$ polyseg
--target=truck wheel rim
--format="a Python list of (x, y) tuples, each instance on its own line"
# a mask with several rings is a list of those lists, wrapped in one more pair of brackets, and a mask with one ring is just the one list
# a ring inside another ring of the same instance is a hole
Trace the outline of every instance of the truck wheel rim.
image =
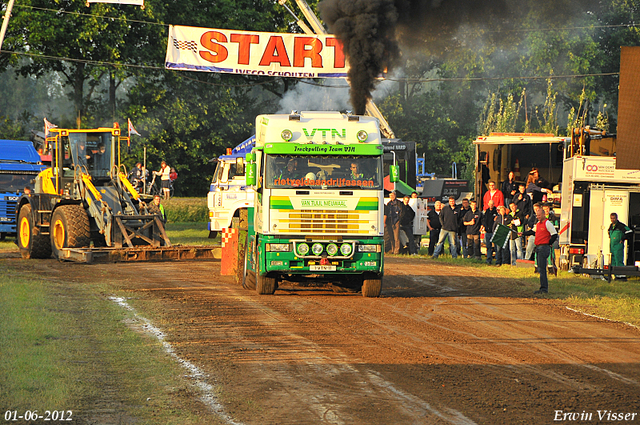
[(20, 241), (23, 248), (25, 248), (29, 246), (30, 234), (30, 227), (28, 219), (24, 216), (22, 220), (20, 223)]
[(55, 244), (58, 249), (62, 249), (64, 246), (65, 234), (65, 230), (64, 225), (61, 220), (57, 220), (54, 224), (53, 231), (53, 239)]

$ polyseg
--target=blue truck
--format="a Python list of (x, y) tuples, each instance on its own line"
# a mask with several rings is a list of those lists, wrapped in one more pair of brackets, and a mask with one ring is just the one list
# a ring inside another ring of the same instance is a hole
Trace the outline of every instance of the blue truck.
[(7, 236), (16, 236), (16, 211), (17, 201), (24, 191), (25, 187), (33, 188), (33, 182), (36, 177), (46, 166), (42, 165), (40, 156), (30, 141), (0, 140), (0, 241)]

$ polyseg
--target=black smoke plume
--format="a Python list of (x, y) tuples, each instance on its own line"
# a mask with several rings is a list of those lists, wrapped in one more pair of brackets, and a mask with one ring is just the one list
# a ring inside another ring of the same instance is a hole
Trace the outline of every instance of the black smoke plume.
[(328, 25), (331, 32), (336, 35), (341, 42), (350, 65), (349, 77), (351, 89), (350, 93), (351, 101), (355, 113), (360, 115), (364, 114), (367, 101), (371, 98), (371, 93), (375, 86), (376, 79), (387, 66), (395, 63), (399, 56), (398, 44), (395, 39), (395, 30), (398, 18), (398, 13), (394, 0), (324, 0), (319, 5), (322, 18)]
[(350, 97), (356, 114), (363, 114), (367, 102), (371, 97), (378, 76), (386, 70), (390, 72), (399, 63), (401, 46), (406, 47), (419, 46), (436, 56), (446, 55), (447, 50), (453, 48), (458, 29), (462, 26), (479, 24), (486, 29), (501, 28), (503, 35), (493, 36), (490, 43), (508, 42), (509, 32), (504, 30), (518, 28), (520, 19), (526, 16), (534, 7), (543, 20), (539, 26), (543, 28), (558, 17), (581, 12), (597, 4), (598, 0), (371, 0), (323, 0), (319, 5), (320, 15), (331, 31), (343, 43), (345, 52), (350, 64), (349, 76), (351, 88)]

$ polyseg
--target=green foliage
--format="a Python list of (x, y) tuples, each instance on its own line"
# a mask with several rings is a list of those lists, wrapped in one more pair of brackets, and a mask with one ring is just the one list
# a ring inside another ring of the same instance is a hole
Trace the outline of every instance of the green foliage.
[(551, 79), (548, 79), (547, 94), (542, 113), (543, 117), (541, 129), (543, 133), (558, 135), (559, 133), (559, 126), (557, 123), (557, 105), (556, 101), (557, 93), (553, 89), (553, 84)]
[(482, 127), (480, 131), (480, 135), (488, 135), (492, 132), (517, 132), (517, 122), (525, 95), (524, 88), (519, 102), (515, 104), (513, 95), (509, 93), (506, 100), (500, 99), (496, 93), (492, 93), (485, 104), (485, 107), (483, 112)]
[(168, 200), (162, 201), (167, 217), (167, 221), (171, 223), (182, 223), (191, 222), (204, 223), (208, 222), (208, 215), (207, 198), (175, 198), (175, 197)]
[(578, 128), (582, 128), (586, 125), (587, 113), (586, 108), (584, 108), (585, 102), (587, 98), (586, 92), (584, 88), (579, 98), (579, 106), (577, 112), (575, 108), (576, 107), (572, 107), (568, 115), (568, 122), (566, 131), (566, 135), (570, 136), (573, 129)]

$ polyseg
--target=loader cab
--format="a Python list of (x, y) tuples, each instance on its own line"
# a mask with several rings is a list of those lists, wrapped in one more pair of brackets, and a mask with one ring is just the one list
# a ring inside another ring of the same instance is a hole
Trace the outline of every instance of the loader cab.
[(85, 169), (96, 183), (103, 179), (109, 179), (111, 166), (114, 162), (112, 158), (112, 137), (111, 133), (103, 132), (105, 133), (72, 133), (62, 142), (67, 144), (70, 151), (73, 165), (77, 165), (84, 171)]
[(69, 193), (72, 189), (74, 178), (79, 177), (81, 172), (91, 176), (94, 185), (99, 186), (103, 185), (110, 181), (110, 173), (112, 165), (116, 163), (115, 158), (116, 136), (111, 129), (79, 130), (54, 129), (50, 131), (56, 136), (46, 139), (51, 142), (53, 157), (54, 176), (60, 179), (57, 181), (56, 194)]

